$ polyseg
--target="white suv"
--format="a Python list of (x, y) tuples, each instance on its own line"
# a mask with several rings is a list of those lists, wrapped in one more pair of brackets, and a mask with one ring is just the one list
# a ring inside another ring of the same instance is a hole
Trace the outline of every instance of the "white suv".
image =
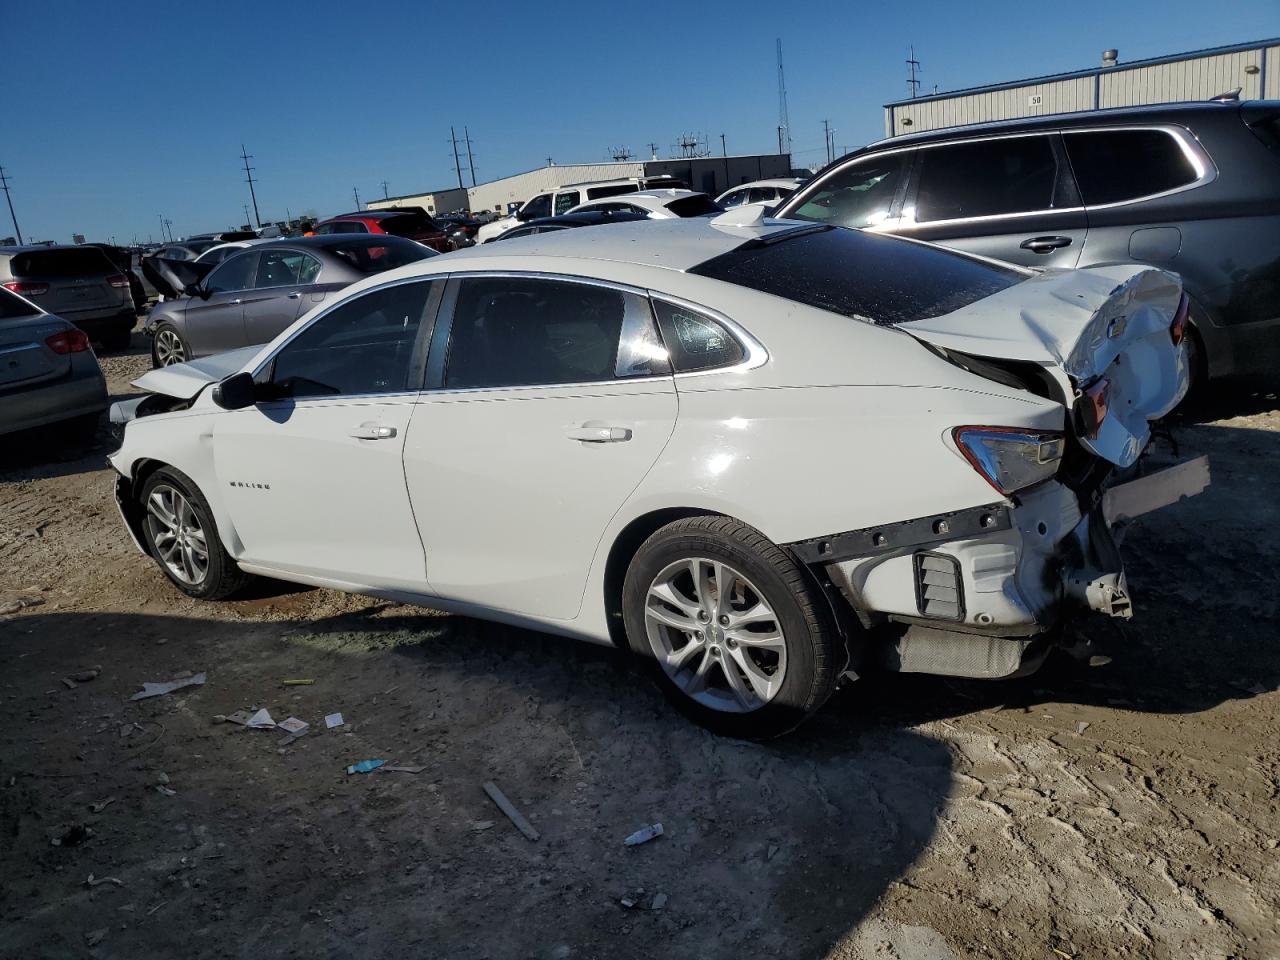
[(667, 176), (618, 179), (565, 185), (536, 195), (525, 201), (513, 215), (484, 225), (477, 231), (476, 243), (481, 244), (494, 239), (522, 222), (545, 217), (558, 216), (585, 202), (645, 190), (678, 188), (685, 189), (683, 181)]

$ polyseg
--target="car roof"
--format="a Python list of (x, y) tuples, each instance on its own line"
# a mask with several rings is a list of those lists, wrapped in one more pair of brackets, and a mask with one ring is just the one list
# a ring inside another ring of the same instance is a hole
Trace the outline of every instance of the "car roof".
[(353, 243), (365, 242), (371, 246), (384, 246), (390, 243), (414, 243), (414, 241), (392, 235), (378, 234), (343, 234), (339, 233), (304, 237), (294, 237), (268, 238), (259, 243), (252, 244), (254, 249), (267, 249), (285, 247), (326, 250), (338, 246), (347, 246)]
[(82, 249), (89, 247), (101, 250), (100, 246), (96, 244), (25, 244), (21, 245), (0, 246), (0, 253), (7, 254), (14, 254), (41, 251)]
[(645, 215), (637, 212), (627, 211), (586, 210), (574, 213), (567, 213), (557, 216), (537, 218), (522, 223), (520, 227), (526, 227), (550, 224), (554, 225), (585, 226), (609, 223), (623, 223), (646, 219)]
[(685, 189), (672, 188), (672, 189), (647, 190), (584, 201), (579, 207), (595, 207), (609, 203), (633, 203), (640, 207), (656, 210), (665, 208), (670, 202), (685, 197), (698, 195), (702, 192)]
[(761, 179), (740, 184), (729, 188), (723, 192), (726, 193), (751, 187), (772, 187), (793, 188), (804, 182), (799, 178), (773, 178), (771, 179)]
[(397, 209), (381, 209), (335, 215), (318, 222), (323, 223), (339, 220), (350, 220), (381, 219), (386, 217), (418, 213), (418, 210)]

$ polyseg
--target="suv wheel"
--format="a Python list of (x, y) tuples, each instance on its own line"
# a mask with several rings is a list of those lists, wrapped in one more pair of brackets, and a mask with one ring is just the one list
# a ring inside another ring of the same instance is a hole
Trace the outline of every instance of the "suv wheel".
[(173, 468), (163, 468), (148, 478), (143, 487), (140, 499), (143, 515), (144, 540), (149, 551), (167, 577), (186, 595), (199, 599), (222, 599), (242, 588), (252, 577), (241, 571), (222, 545), (207, 501), (188, 477)]
[(840, 638), (818, 589), (791, 556), (754, 529), (729, 518), (706, 516), (677, 521), (655, 532), (641, 547), (629, 566), (623, 589), (623, 614), (631, 650), (651, 661), (656, 679), (670, 700), (687, 715), (716, 732), (751, 739), (766, 739), (791, 730), (828, 700), (842, 667)]
[(153, 336), (151, 352), (153, 369), (188, 361), (192, 358), (190, 346), (174, 326), (162, 322), (157, 328)]

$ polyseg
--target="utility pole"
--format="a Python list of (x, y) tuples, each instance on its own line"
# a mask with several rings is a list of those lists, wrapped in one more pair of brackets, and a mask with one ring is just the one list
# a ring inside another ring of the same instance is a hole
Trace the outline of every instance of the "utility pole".
[(384, 200), (389, 200), (388, 190), (389, 182), (383, 179), (380, 183), (384, 193)]
[(249, 218), (248, 205), (246, 204), (242, 204), (243, 209), (246, 223), (249, 223)]
[(824, 128), (824, 146), (826, 153), (827, 163), (832, 162), (831, 133), (828, 119), (822, 120)]
[(908, 82), (910, 90), (910, 97), (914, 100), (918, 95), (921, 81), (918, 79), (917, 75), (920, 70), (921, 64), (915, 57), (913, 44), (909, 48), (909, 58), (906, 62), (909, 67), (910, 74)]
[(464, 124), (464, 140), (466, 147), (471, 181), (473, 188), (476, 186), (476, 180), (472, 150), (471, 148), (472, 144), (469, 137), (469, 129)]
[(726, 137), (725, 133), (721, 133), (720, 137), (722, 144), (722, 157), (727, 157)]
[(657, 160), (658, 158), (657, 149), (658, 151), (658, 145), (652, 142), (646, 145), (651, 153), (651, 160)]
[(776, 42), (777, 56), (777, 76), (779, 103), (779, 119), (778, 123), (779, 139), (779, 153), (791, 154), (791, 140), (789, 126), (789, 116), (783, 66), (781, 41), (779, 37)]
[(353, 195), (355, 202), (357, 211), (361, 209), (361, 202), (359, 196), (357, 187), (353, 187)]
[(256, 168), (249, 166), (249, 161), (253, 156), (247, 154), (244, 144), (242, 142), (242, 158), (244, 163), (246, 175), (246, 181), (249, 186), (254, 212), (254, 217), (257, 227), (261, 227), (262, 225), (256, 201), (256, 194), (254, 188), (255, 179), (252, 176), (252, 170)]
[(451, 138), (455, 163), (455, 167), (459, 189), (465, 189), (461, 172), (459, 152), (458, 151), (458, 143), (456, 137), (455, 128), (451, 125)]
[(8, 179), (2, 166), (0, 166), (0, 186), (2, 186), (5, 193), (18, 244), (23, 246), (23, 240), (21, 232), (17, 222), (11, 198)]

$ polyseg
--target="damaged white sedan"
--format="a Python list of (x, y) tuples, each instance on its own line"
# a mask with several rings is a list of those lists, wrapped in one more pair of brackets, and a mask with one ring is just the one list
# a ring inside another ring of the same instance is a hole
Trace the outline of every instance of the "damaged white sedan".
[(883, 669), (997, 678), (1033, 669), (1060, 638), (1063, 619), (1082, 609), (1127, 618), (1131, 603), (1110, 523), (1197, 492), (1209, 481), (1203, 461), (1112, 487), (1113, 474), (1136, 463), (1149, 439), (1149, 422), (1169, 412), (1187, 391), (1186, 301), (1173, 274), (1133, 265), (1036, 274), (894, 237), (761, 218), (751, 210), (713, 219), (612, 225), (478, 247), (371, 278), (306, 316), (267, 346), (150, 372), (137, 383), (151, 395), (114, 411), (128, 425), (113, 463), (121, 512), (137, 543), (184, 594), (209, 600), (229, 596), (252, 574), (351, 591), (618, 645), (643, 659), (673, 701), (700, 722), (733, 736), (768, 737), (792, 728), (827, 700), (839, 679)]

